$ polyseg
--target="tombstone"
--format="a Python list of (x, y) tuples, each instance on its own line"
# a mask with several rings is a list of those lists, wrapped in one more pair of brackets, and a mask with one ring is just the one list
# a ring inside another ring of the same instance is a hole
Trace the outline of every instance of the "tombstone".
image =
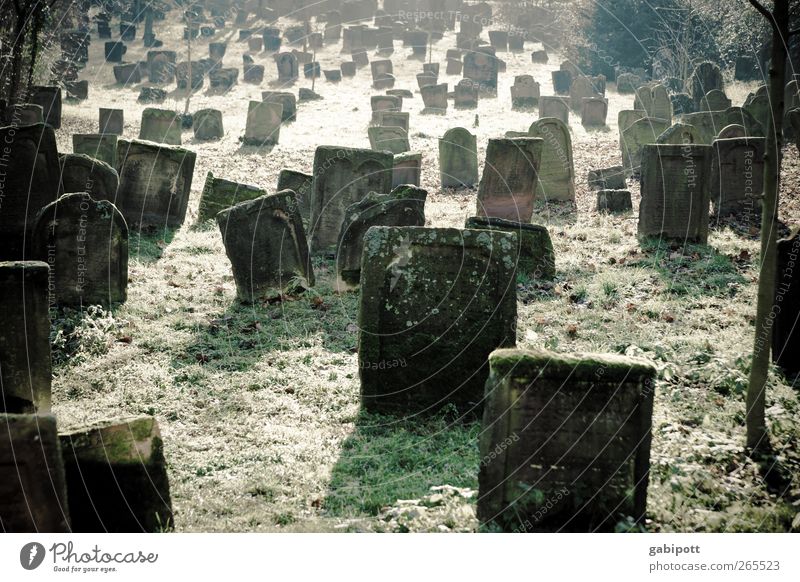
[(276, 54), (275, 58), (278, 71), (278, 81), (288, 83), (294, 82), (299, 78), (297, 57), (292, 53), (284, 52)]
[(365, 234), (372, 226), (424, 226), (425, 222), (424, 206), (428, 193), (424, 190), (407, 184), (396, 187), (388, 194), (371, 192), (366, 196), (346, 209), (342, 226), (337, 245), (336, 266), (338, 276), (337, 288), (341, 290), (358, 287), (361, 271), (361, 261)]
[(420, 186), (421, 178), (422, 153), (406, 152), (399, 154), (395, 154), (393, 159), (392, 182), (392, 187), (395, 188), (401, 185), (407, 185)]
[(320, 100), (324, 98), (309, 88), (301, 87), (298, 91), (298, 102), (303, 102), (315, 100)]
[(218, 92), (228, 92), (233, 86), (237, 84), (239, 70), (236, 68), (214, 68), (209, 71), (209, 81), (210, 87)]
[(725, 94), (722, 90), (714, 89), (707, 93), (701, 100), (700, 105), (700, 111), (722, 111), (730, 108), (732, 104), (730, 99)]
[(313, 177), (313, 192), (311, 202), (311, 238), (312, 251), (328, 250), (336, 244), (344, 217), (345, 209), (362, 198), (369, 192), (387, 192), (391, 190), (393, 162), (393, 156), (387, 152), (332, 146), (318, 146), (315, 152)]
[(283, 109), (280, 103), (269, 101), (250, 101), (248, 110), (245, 134), (242, 140), (245, 145), (257, 146), (261, 146), (278, 143)]
[(215, 109), (202, 109), (194, 112), (192, 127), (195, 140), (208, 140), (221, 139), (224, 135), (222, 112)]
[(625, 189), (602, 189), (597, 192), (596, 210), (599, 212), (618, 213), (628, 212), (632, 210), (632, 200), (630, 191)]
[(508, 51), (508, 45), (509, 35), (507, 31), (497, 30), (488, 31), (488, 33), (490, 44), (495, 50), (500, 51)]
[(580, 75), (573, 80), (569, 92), (571, 109), (575, 111), (580, 111), (582, 104), (584, 98), (597, 97), (601, 97), (600, 93), (597, 93), (591, 80), (587, 76)]
[(726, 126), (721, 130), (717, 136), (717, 139), (742, 138), (746, 136), (746, 130), (744, 126), (739, 124), (731, 124)]
[[(175, 67), (175, 73), (177, 88), (185, 90), (189, 88), (189, 65), (188, 61), (178, 63)], [(193, 62), (191, 68), (191, 90), (195, 91), (199, 89), (203, 86), (205, 73), (201, 65), (197, 62)]]
[(714, 209), (714, 214), (720, 217), (745, 213), (753, 216), (760, 213), (760, 202), (763, 190), (764, 158), (766, 143), (765, 138), (740, 137), (717, 139), (711, 143), (710, 194)]
[(673, 113), (671, 100), (667, 89), (664, 85), (658, 84), (650, 89), (651, 99), (651, 109), (648, 116), (661, 119), (665, 119), (671, 122)]
[(428, 32), (420, 30), (408, 31), (404, 44), (411, 47), (412, 51), (411, 58), (424, 58), (427, 52), (428, 42)]
[(539, 115), (540, 119), (549, 118), (555, 118), (561, 120), (565, 125), (569, 126), (569, 106), (566, 100), (557, 96), (543, 96), (539, 98)]
[(655, 118), (643, 117), (633, 123), (620, 133), (621, 149), (624, 168), (629, 175), (639, 175), (642, 162), (642, 155), (643, 147), (647, 144), (655, 144), (658, 138), (670, 125), (669, 121)]
[(695, 112), (697, 108), (691, 97), (685, 93), (678, 93), (670, 96), (671, 103), (674, 115), (678, 115)]
[[(646, 111), (634, 109), (635, 110), (621, 110), (618, 114), (618, 129), (621, 137), (623, 132), (629, 128), (634, 123), (639, 120), (647, 117)], [(620, 147), (622, 147), (622, 141), (620, 138)]]
[(115, 201), (119, 180), (117, 172), (110, 164), (85, 154), (74, 153), (72, 154), (60, 154), (59, 158), (60, 162), (62, 191), (67, 193), (86, 192), (96, 201), (106, 200), (113, 203)]
[(211, 42), (208, 46), (209, 52), (209, 56), (212, 61), (219, 62), (221, 63), (226, 52), (227, 46), (227, 42)]
[(279, 52), (282, 40), (280, 28), (275, 27), (264, 27), (262, 31), (263, 48), (265, 52)]
[[(3, 531), (10, 534), (70, 533), (64, 470), (58, 438), (55, 417), (50, 415), (18, 414), (0, 414), (0, 464), (4, 469), (3, 479), (0, 483), (0, 521), (3, 525)], [(4, 268), (0, 263), (0, 271)]]
[(381, 121), (381, 113), (389, 111), (400, 111), (402, 107), (402, 98), (400, 97), (388, 95), (380, 95), (376, 96), (372, 96), (370, 101), (372, 112), (372, 124), (379, 124)]
[(645, 82), (640, 77), (632, 73), (619, 73), (616, 78), (616, 87), (619, 94), (631, 94), (636, 92), (636, 90)]
[(570, 88), (573, 81), (573, 77), (570, 71), (561, 70), (557, 71), (552, 71), (551, 76), (555, 95), (570, 95)]
[(282, 293), (297, 286), (298, 282), (304, 289), (314, 285), (314, 276), (308, 251), (308, 247), (294, 192), (285, 190), (272, 195), (266, 195), (237, 204), (220, 212), (216, 217), (224, 242), (226, 253), (230, 261), (237, 290), (237, 298), (244, 303), (253, 303)]
[(447, 51), (446, 64), (446, 69), (445, 71), (446, 75), (461, 75), (463, 65), (461, 51), (458, 49), (450, 49)]
[(56, 199), (60, 193), (60, 169), (54, 127), (44, 124), (0, 127), (0, 143), (4, 144), (1, 158), (4, 173), (0, 201), (2, 208), (0, 215), (0, 260), (20, 260), (27, 256), (27, 247), (30, 243), (31, 231), (35, 217), (39, 210)]
[(381, 28), (377, 34), (376, 38), (378, 54), (385, 55), (391, 55), (394, 51), (394, 43), (392, 28), (385, 29)]
[(464, 55), (463, 66), (463, 74), (464, 78), (470, 79), (478, 86), (479, 92), (489, 94), (496, 94), (497, 90), (498, 67), (499, 65), (493, 49), (489, 47), (478, 47), (473, 51), (469, 51)]
[(687, 82), (687, 89), (698, 108), (704, 96), (710, 91), (715, 89), (724, 91), (724, 84), (722, 72), (717, 65), (709, 61), (705, 61), (697, 65)]
[(142, 117), (139, 136), (139, 139), (144, 140), (172, 145), (181, 145), (181, 135), (182, 129), (180, 117), (176, 112), (172, 111), (153, 108), (145, 108), (142, 113)]
[(340, 68), (343, 77), (351, 77), (355, 76), (356, 72), (356, 64), (353, 62), (343, 62), (340, 64)]
[(520, 33), (510, 32), (508, 38), (508, 50), (512, 52), (518, 53), (524, 51), (525, 33)]
[(88, 99), (88, 80), (82, 80), (80, 81), (68, 81), (64, 82), (67, 95), (66, 96), (67, 99), (81, 101)]
[[(50, 331), (49, 309), (51, 301), (49, 286), (49, 270), (47, 262), (28, 261), (0, 262), (0, 321), (3, 331), (0, 338), (0, 413), (48, 414), (51, 406), (51, 358), (49, 337)], [(6, 472), (3, 481), (9, 476)], [(0, 504), (4, 500), (0, 495)]]
[(126, 52), (127, 48), (123, 42), (111, 41), (105, 43), (104, 49), (105, 53), (105, 62), (115, 62), (117, 63), (122, 62), (123, 56)]
[(673, 145), (647, 144), (643, 146), (641, 169), (641, 199), (639, 211), (638, 234), (643, 237), (653, 237), (706, 244), (708, 235), (710, 199), (708, 185), (711, 146), (699, 144)]
[(304, 77), (307, 78), (317, 78), (321, 77), (321, 68), (319, 62), (312, 62), (310, 63), (304, 63), (303, 67)]
[(694, 126), (682, 123), (676, 123), (666, 129), (663, 133), (658, 136), (655, 143), (662, 144), (684, 144), (703, 143), (702, 137)]
[(366, 50), (362, 48), (353, 49), (351, 53), (351, 58), (357, 67), (366, 67), (369, 63), (369, 59)]
[(475, 109), (478, 105), (479, 96), (478, 85), (469, 79), (463, 79), (455, 86), (454, 93), (454, 107), (457, 109)]
[[(538, 64), (545, 64), (548, 62), (549, 58), (548, 54), (546, 50), (536, 50), (531, 53), (531, 62)], [(565, 71), (558, 73), (567, 73)], [(559, 77), (562, 79), (565, 77)]]
[(453, 188), (472, 187), (478, 183), (477, 137), (465, 129), (459, 127), (449, 129), (439, 140), (439, 157), (440, 179), (442, 188)]
[(26, 103), (19, 103), (6, 107), (2, 112), (2, 125), (27, 125), (40, 123), (44, 123), (43, 109), (41, 105)]
[(368, 128), (368, 133), (371, 149), (379, 151), (389, 151), (393, 154), (399, 154), (409, 151), (410, 147), (407, 133), (402, 127), (388, 126), (372, 126)]
[(380, 113), (379, 125), (389, 127), (401, 127), (407, 134), (409, 131), (409, 121), (410, 115), (408, 112), (382, 111)]
[(268, 193), (260, 188), (215, 177), (212, 172), (208, 172), (200, 199), (197, 222), (202, 222), (213, 218), (220, 212), (241, 202), (252, 200)]
[(129, 226), (137, 225), (144, 227), (176, 228), (182, 225), (186, 214), (196, 157), (194, 152), (179, 147), (145, 141), (119, 139), (117, 146), (117, 168), (120, 179), (117, 198), (117, 205)]
[(61, 128), (62, 102), (61, 87), (41, 86), (33, 86), (29, 97), (30, 103), (36, 104), (42, 106), (44, 122), (56, 129)]
[(277, 191), (287, 190), (292, 190), (295, 194), (298, 206), (298, 210), (305, 228), (307, 229), (310, 222), (312, 189), (313, 183), (313, 176), (294, 170), (284, 169), (280, 171), (277, 184)]
[(523, 109), (537, 106), (540, 95), (540, 86), (531, 75), (520, 75), (515, 77), (515, 81), (511, 89), (512, 109)]
[(608, 107), (608, 100), (600, 97), (583, 98), (581, 110), (581, 122), (584, 127), (605, 127)]
[(613, 166), (606, 168), (602, 168), (589, 171), (587, 180), (590, 190), (623, 190), (627, 189), (625, 174), (622, 166)]
[(575, 176), (571, 138), (568, 127), (561, 120), (554, 118), (541, 118), (530, 126), (528, 136), (542, 138), (541, 161), (538, 167), (538, 177), (536, 194), (538, 198), (549, 202), (556, 201), (575, 201)]
[(137, 101), (141, 103), (159, 104), (164, 102), (167, 94), (165, 89), (154, 87), (141, 87)]
[(403, 99), (407, 98), (410, 99), (414, 97), (414, 94), (410, 90), (406, 89), (391, 89), (386, 91), (386, 94), (402, 98)]
[(276, 103), (282, 106), (281, 120), (285, 122), (296, 120), (297, 102), (294, 93), (286, 92), (265, 91), (261, 94), (263, 102)]
[(263, 39), (259, 37), (251, 37), (247, 39), (248, 47), (249, 52), (261, 52), (263, 48)]
[(489, 139), (487, 147), (484, 169), (479, 185), (477, 201), (477, 216), (503, 218), (519, 222), (530, 222), (533, 211), (533, 205), (537, 189), (537, 177), (540, 167), (543, 145), (543, 140), (530, 137)]
[(438, 77), (428, 72), (424, 72), (416, 75), (417, 83), (420, 90), (424, 87), (428, 86), (432, 86), (437, 84)]
[(141, 83), (142, 79), (140, 63), (124, 63), (113, 67), (113, 72), (116, 83), (124, 85), (135, 84)]
[(480, 412), (487, 372), (486, 358), (494, 348), (514, 345), (516, 316), (515, 235), (497, 231), (410, 227), (372, 227), (364, 237), (359, 314), (359, 364), (362, 408), (372, 413), (399, 415), (436, 414), (445, 406), (454, 406), (458, 413), (474, 416)]
[(447, 92), (448, 85), (445, 83), (421, 88), (421, 94), (424, 105), (423, 114), (435, 114), (442, 115), (446, 113), (448, 101), (447, 102), (448, 90)]
[(59, 435), (65, 470), (72, 529), (74, 533), (106, 532), (112, 533), (157, 532), (167, 531), (173, 528), (173, 516), (163, 443), (157, 421), (152, 417), (142, 417), (100, 422)]
[(774, 319), (772, 330), (772, 361), (783, 370), (787, 377), (800, 372), (800, 367), (797, 355), (800, 351), (800, 327), (797, 323), (800, 319), (800, 299), (797, 294), (800, 289), (796, 267), (800, 245), (800, 238), (796, 228), (788, 238), (782, 239), (777, 242), (777, 248), (774, 305), (779, 308)]
[[(66, 194), (42, 209), (37, 217), (33, 233), (34, 256), (48, 263), (50, 268), (49, 291), (51, 304), (61, 307), (71, 307), (82, 310), (92, 305), (107, 307), (126, 301), (128, 274), (128, 229), (124, 219), (113, 203), (106, 199), (97, 200), (84, 191)], [(105, 164), (86, 158), (98, 164)]]
[(111, 134), (122, 135), (124, 127), (124, 111), (121, 109), (99, 108), (99, 133), (104, 134)]
[(476, 217), (466, 218), (465, 229), (494, 230), (515, 233), (517, 237), (514, 257), (517, 273), (537, 282), (552, 281), (555, 276), (555, 257), (551, 239), (545, 226), (523, 223), (498, 218)]
[(147, 65), (149, 73), (149, 82), (157, 84), (170, 84), (174, 79), (174, 75), (176, 60), (176, 51), (152, 50), (147, 52)]
[(391, 60), (386, 59), (374, 61), (370, 64), (373, 82), (373, 88), (380, 90), (381, 89), (390, 88), (394, 85), (393, 64)]
[[(116, 149), (118, 136), (114, 134), (73, 134), (73, 153), (86, 155), (103, 162), (114, 168), (116, 167)], [(77, 191), (84, 191), (86, 188), (81, 188)]]
[[(342, 78), (342, 74), (340, 69), (328, 70), (327, 69), (323, 71), (326, 81), (331, 82), (339, 82)], [(393, 85), (393, 78), (392, 80), (391, 80)]]
[(486, 402), (482, 425), (488, 428), (481, 434), (480, 451), (483, 459), (479, 471), (478, 519), (485, 525), (501, 531), (572, 532), (614, 531), (618, 523), (632, 517), (636, 523), (644, 523), (647, 501), (654, 384), (657, 372), (648, 362), (622, 356), (600, 354), (570, 355), (543, 351), (503, 349), (489, 355), (490, 374), (486, 386)]

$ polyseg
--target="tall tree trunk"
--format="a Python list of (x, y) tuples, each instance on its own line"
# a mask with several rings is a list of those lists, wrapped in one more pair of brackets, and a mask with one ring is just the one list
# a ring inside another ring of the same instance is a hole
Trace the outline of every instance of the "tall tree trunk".
[[(777, 216), (780, 176), (782, 137), (782, 123), (784, 107), (785, 65), (788, 41), (788, 0), (775, 0), (771, 20), (773, 29), (768, 88), (771, 112), (766, 130), (766, 147), (764, 161), (761, 238), (761, 263), (759, 277), (753, 355), (746, 398), (746, 442), (748, 449), (755, 451), (769, 449), (769, 440), (765, 418), (765, 394), (768, 378), (772, 332), (772, 322), (771, 313), (774, 305), (776, 266)], [(767, 17), (764, 8), (754, 0), (750, 0), (755, 7)]]

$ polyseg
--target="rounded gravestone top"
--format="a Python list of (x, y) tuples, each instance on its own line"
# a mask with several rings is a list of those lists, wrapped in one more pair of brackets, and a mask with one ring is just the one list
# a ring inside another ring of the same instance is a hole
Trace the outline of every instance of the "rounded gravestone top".
[(719, 133), (717, 137), (718, 139), (722, 139), (744, 137), (746, 136), (746, 130), (744, 126), (739, 124), (731, 124), (724, 127)]

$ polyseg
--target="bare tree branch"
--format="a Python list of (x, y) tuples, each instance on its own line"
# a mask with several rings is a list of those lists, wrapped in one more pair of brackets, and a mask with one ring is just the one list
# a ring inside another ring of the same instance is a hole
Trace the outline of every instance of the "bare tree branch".
[(766, 18), (771, 25), (774, 31), (778, 31), (778, 27), (776, 22), (772, 13), (768, 10), (757, 0), (748, 0), (751, 5)]

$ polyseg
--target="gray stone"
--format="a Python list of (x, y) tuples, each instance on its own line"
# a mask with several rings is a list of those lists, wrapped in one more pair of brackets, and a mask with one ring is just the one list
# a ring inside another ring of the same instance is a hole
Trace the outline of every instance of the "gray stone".
[[(104, 162), (113, 168), (116, 168), (116, 157), (118, 136), (114, 134), (100, 133), (102, 134), (73, 134), (73, 152), (76, 154), (83, 154)], [(83, 191), (83, 188), (78, 191)]]
[(224, 135), (222, 112), (215, 109), (202, 109), (194, 112), (192, 127), (195, 140), (208, 140), (221, 139)]
[(738, 137), (718, 139), (711, 143), (710, 193), (715, 215), (720, 216), (748, 214), (755, 218), (760, 212), (761, 197), (763, 192), (764, 158), (766, 143), (766, 138)]
[(124, 112), (122, 109), (100, 108), (99, 111), (99, 134), (111, 134), (122, 135), (124, 128)]
[(608, 108), (608, 100), (601, 97), (590, 97), (582, 99), (581, 112), (581, 122), (584, 127), (604, 127), (606, 124), (606, 120)]
[(142, 113), (139, 139), (172, 145), (181, 145), (181, 134), (182, 130), (181, 121), (178, 114), (174, 111), (151, 108), (145, 108)]
[(381, 151), (389, 151), (393, 154), (398, 154), (406, 152), (410, 150), (410, 146), (407, 133), (402, 127), (386, 126), (373, 126), (368, 128), (368, 132), (371, 149)]
[(287, 190), (292, 190), (295, 194), (298, 205), (298, 209), (307, 232), (310, 223), (311, 209), (311, 201), (313, 185), (313, 176), (299, 171), (287, 169), (280, 170), (277, 185), (277, 191)]
[(407, 185), (420, 186), (421, 179), (422, 153), (406, 152), (394, 155), (392, 175), (392, 187), (395, 188), (402, 185)]
[(549, 118), (555, 118), (561, 120), (564, 124), (569, 125), (569, 107), (566, 100), (557, 96), (542, 96), (539, 100), (539, 115), (540, 119)]
[(297, 104), (297, 100), (294, 94), (289, 92), (263, 91), (261, 95), (264, 102), (280, 103), (283, 107), (281, 117), (284, 122), (296, 120)]
[(639, 175), (642, 160), (642, 152), (645, 144), (656, 144), (658, 137), (671, 126), (669, 121), (655, 118), (643, 117), (632, 124), (620, 134), (623, 164), (627, 173), (631, 175)]
[(630, 191), (625, 189), (603, 189), (598, 191), (596, 208), (598, 212), (603, 212), (618, 213), (632, 211), (632, 200)]
[(441, 115), (446, 113), (447, 107), (448, 86), (447, 83), (422, 87), (420, 91), (421, 93), (424, 105), (423, 114), (437, 114)]
[(668, 128), (656, 138), (656, 143), (661, 144), (669, 144), (678, 145), (683, 144), (704, 143), (700, 132), (694, 126), (683, 123), (676, 123)]
[(116, 196), (119, 182), (119, 178), (115, 169), (107, 163), (88, 155), (87, 154), (61, 154), (59, 158), (61, 170), (62, 191), (66, 193), (81, 192), (86, 192), (96, 201), (107, 201), (114, 203)]
[(469, 79), (463, 79), (455, 86), (454, 93), (454, 107), (457, 109), (474, 109), (478, 107), (479, 94), (478, 85)]
[(469, 217), (465, 223), (465, 229), (494, 230), (515, 233), (517, 237), (517, 243), (515, 251), (515, 260), (517, 273), (526, 277), (535, 282), (550, 281), (555, 277), (555, 257), (551, 239), (546, 227), (539, 225), (511, 221), (498, 218), (476, 217)]
[(698, 108), (704, 96), (710, 91), (716, 89), (724, 91), (724, 84), (722, 72), (717, 65), (709, 61), (705, 61), (697, 65), (687, 82), (687, 89)]
[(483, 174), (480, 181), (477, 200), (477, 216), (502, 218), (519, 222), (530, 222), (532, 215), (544, 140), (532, 137), (507, 139), (489, 139)]
[(282, 104), (270, 101), (250, 101), (248, 110), (245, 134), (242, 141), (245, 145), (260, 146), (278, 143), (282, 118)]
[(538, 167), (538, 175), (536, 195), (540, 200), (549, 201), (573, 201), (575, 197), (575, 175), (571, 139), (568, 126), (560, 120), (555, 118), (542, 118), (532, 124), (528, 132), (529, 137), (542, 138), (541, 161)]
[(479, 47), (474, 50), (466, 53), (463, 60), (463, 76), (473, 81), (478, 87), (480, 93), (492, 94), (496, 94), (499, 63), (495, 55), (494, 49), (487, 47)]
[(540, 95), (540, 86), (531, 75), (520, 75), (515, 77), (515, 81), (511, 89), (512, 109), (525, 109), (537, 106)]
[(588, 171), (588, 183), (590, 190), (625, 190), (627, 187), (624, 170), (622, 166), (612, 166), (612, 167), (593, 170)]
[(731, 107), (732, 104), (730, 99), (726, 96), (724, 92), (718, 89), (714, 89), (707, 92), (705, 96), (701, 99), (700, 106), (700, 111), (723, 111)]
[(255, 199), (268, 194), (265, 190), (258, 187), (239, 183), (215, 177), (212, 172), (208, 172), (200, 199), (198, 211), (198, 223), (215, 217), (220, 212), (239, 203)]
[(478, 183), (477, 137), (465, 129), (459, 127), (448, 130), (439, 141), (439, 163), (441, 184), (442, 188), (452, 188), (471, 187)]

